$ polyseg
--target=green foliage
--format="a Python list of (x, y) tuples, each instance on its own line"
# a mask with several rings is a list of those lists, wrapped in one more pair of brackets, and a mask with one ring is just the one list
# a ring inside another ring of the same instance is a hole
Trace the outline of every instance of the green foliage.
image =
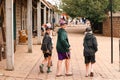
[[(107, 16), (108, 11), (109, 13), (110, 7), (109, 0), (61, 0), (62, 2), (61, 7), (63, 10), (65, 12), (72, 17), (72, 18), (77, 17), (79, 16), (88, 18), (91, 22), (103, 22), (103, 21)], [(120, 10), (120, 0), (113, 0), (113, 11), (115, 12)]]
[(113, 2), (113, 11), (115, 11), (113, 12), (120, 11), (120, 0), (112, 0)]

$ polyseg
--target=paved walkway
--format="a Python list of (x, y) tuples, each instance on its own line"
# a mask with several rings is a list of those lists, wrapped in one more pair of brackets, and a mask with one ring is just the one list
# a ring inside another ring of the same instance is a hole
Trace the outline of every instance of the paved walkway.
[[(111, 62), (110, 58), (111, 54), (110, 39), (110, 37), (105, 37), (101, 35), (96, 35), (98, 42), (99, 46), (99, 50), (96, 54), (96, 61), (97, 61), (94, 67), (95, 71), (95, 77), (92, 78), (88, 77), (89, 78), (84, 77), (85, 75), (85, 67), (83, 55), (83, 36), (84, 38), (83, 32), (85, 28), (85, 26), (80, 26), (78, 27), (68, 27), (67, 29), (70, 42), (72, 48), (71, 53), (71, 69), (73, 73), (73, 76), (69, 77), (64, 76), (60, 77), (59, 78), (55, 77), (56, 71), (57, 57), (56, 48), (55, 50), (56, 40), (56, 36), (54, 36), (54, 47), (52, 61), (53, 61), (52, 72), (48, 74), (47, 73), (41, 74), (39, 71), (39, 65), (41, 62), (43, 58), (42, 52), (40, 50), (40, 45), (33, 45), (33, 53), (27, 53), (27, 45), (19, 45), (17, 46), (17, 50), (15, 54), (15, 70), (13, 71), (6, 71), (5, 69), (6, 63), (4, 59), (1, 63), (0, 61), (0, 73), (3, 73), (2, 77), (0, 74), (0, 80), (120, 80), (119, 63), (119, 47), (118, 38), (114, 38), (114, 62), (113, 64), (109, 63)], [(63, 67), (63, 74), (65, 74), (64, 69)], [(35, 37), (34, 42), (36, 42), (36, 38)], [(64, 68), (64, 63), (63, 66)]]

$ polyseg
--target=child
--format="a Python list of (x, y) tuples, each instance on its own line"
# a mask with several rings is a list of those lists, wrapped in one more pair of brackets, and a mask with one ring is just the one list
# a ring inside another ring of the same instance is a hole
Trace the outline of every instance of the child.
[(47, 27), (46, 30), (46, 32), (43, 39), (41, 49), (43, 52), (44, 56), (44, 60), (43, 60), (41, 65), (40, 66), (40, 72), (43, 73), (44, 73), (43, 68), (45, 63), (47, 62), (48, 64), (47, 74), (48, 73), (52, 71), (50, 69), (51, 63), (52, 49), (52, 40), (50, 36), (50, 28)]
[(66, 74), (64, 75), (68, 76), (72, 76), (73, 75), (70, 69), (70, 59), (71, 61), (70, 55), (71, 57), (70, 50), (71, 50), (69, 41), (66, 30), (64, 29), (67, 27), (67, 23), (68, 22), (64, 21), (60, 23), (61, 28), (58, 30), (57, 44), (56, 47), (58, 55), (58, 57), (57, 70), (56, 77), (58, 77), (62, 76), (62, 63), (65, 59), (65, 64)]
[(91, 63), (91, 69), (90, 72), (91, 70), (90, 75), (92, 78), (94, 76), (93, 69), (93, 65), (95, 62), (95, 54), (98, 49), (97, 48), (97, 41), (95, 36), (93, 35), (92, 30), (89, 26), (87, 29), (86, 27), (86, 33), (85, 34), (83, 46), (84, 46), (84, 55), (86, 67), (86, 77), (90, 76), (89, 75), (89, 66)]

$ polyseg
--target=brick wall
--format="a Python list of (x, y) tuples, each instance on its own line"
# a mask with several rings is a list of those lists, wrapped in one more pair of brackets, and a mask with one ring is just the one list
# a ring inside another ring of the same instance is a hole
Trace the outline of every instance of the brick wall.
[[(113, 17), (113, 36), (116, 37), (120, 37), (120, 17)], [(109, 17), (104, 21), (103, 26), (103, 35), (106, 36), (111, 36), (111, 26), (110, 17)]]

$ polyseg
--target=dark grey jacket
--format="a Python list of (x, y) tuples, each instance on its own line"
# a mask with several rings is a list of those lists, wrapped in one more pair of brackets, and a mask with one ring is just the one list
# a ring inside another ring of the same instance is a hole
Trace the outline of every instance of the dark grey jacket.
[(84, 56), (88, 56), (95, 55), (95, 53), (98, 49), (97, 46), (98, 46), (96, 38), (92, 33), (87, 33), (85, 36), (83, 45), (84, 47)]
[(41, 50), (45, 51), (49, 50), (51, 53), (52, 49), (52, 40), (48, 33), (45, 33), (45, 35), (42, 42)]

